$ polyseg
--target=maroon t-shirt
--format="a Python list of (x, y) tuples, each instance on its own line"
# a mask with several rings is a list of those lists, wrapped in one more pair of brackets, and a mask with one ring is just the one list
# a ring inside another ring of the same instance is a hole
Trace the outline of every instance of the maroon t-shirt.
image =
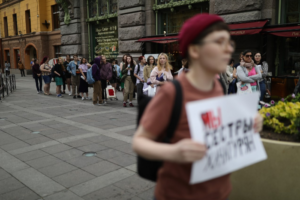
[[(224, 200), (228, 198), (231, 190), (230, 175), (226, 175), (212, 180), (197, 184), (191, 185), (189, 183), (192, 163), (188, 164), (184, 164), (168, 162), (165, 162), (158, 173), (158, 178), (155, 193), (155, 197), (159, 200)], [(157, 94), (149, 104), (146, 109), (141, 121), (141, 125), (150, 133), (154, 135), (158, 138), (162, 137), (170, 119), (175, 97), (175, 88), (173, 84), (167, 83), (159, 90)], [(176, 143), (181, 140), (187, 138), (191, 138), (185, 106), (187, 102), (211, 98), (221, 96), (223, 95), (223, 90), (218, 80), (215, 80), (214, 88), (208, 92), (201, 91), (192, 86), (186, 77), (184, 72), (178, 79), (181, 85), (183, 94), (183, 102), (181, 115), (178, 126), (172, 139), (171, 143)]]

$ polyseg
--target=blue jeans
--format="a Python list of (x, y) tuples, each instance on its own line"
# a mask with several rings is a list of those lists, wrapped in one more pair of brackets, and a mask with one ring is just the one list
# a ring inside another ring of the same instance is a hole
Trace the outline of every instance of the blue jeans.
[(228, 92), (228, 94), (232, 94), (236, 93), (236, 81), (238, 80), (234, 79), (229, 85)]
[[(36, 85), (36, 88), (38, 92), (41, 92), (42, 90), (42, 76), (37, 77), (39, 76), (34, 76), (35, 81)], [(38, 83), (39, 81), (39, 85)]]
[(266, 84), (264, 79), (263, 81), (259, 82), (260, 88), (261, 97), (260, 95), (260, 101), (263, 101), (264, 97), (266, 93)]

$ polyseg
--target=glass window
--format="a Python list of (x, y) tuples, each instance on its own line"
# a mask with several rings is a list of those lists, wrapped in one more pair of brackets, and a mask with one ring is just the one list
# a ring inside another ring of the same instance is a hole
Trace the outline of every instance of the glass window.
[(280, 42), (282, 47), (284, 47), (285, 48), (280, 48), (280, 54), (279, 52), (280, 60), (280, 66), (279, 75), (283, 75), (299, 73), (300, 71), (300, 38), (280, 38)]
[(89, 17), (92, 18), (96, 16), (97, 14), (97, 5), (96, 0), (89, 0)]
[(60, 14), (59, 9), (59, 8), (57, 4), (50, 7), (52, 7), (52, 16), (53, 30), (58, 30), (60, 27), (59, 12)]
[(13, 23), (14, 31), (14, 35), (18, 35), (18, 31), (17, 20), (17, 15), (15, 14), (13, 14)]
[(55, 58), (59, 58), (61, 55), (61, 46), (54, 46), (55, 52)]
[(117, 13), (117, 6), (118, 8), (117, 4), (117, 0), (110, 0), (110, 12), (111, 14), (116, 13)]
[(103, 15), (107, 14), (107, 0), (98, 0), (99, 8), (99, 15)]
[(298, 0), (285, 0), (285, 12), (282, 13), (285, 13), (284, 22), (287, 23), (296, 23), (300, 22), (300, 1)]

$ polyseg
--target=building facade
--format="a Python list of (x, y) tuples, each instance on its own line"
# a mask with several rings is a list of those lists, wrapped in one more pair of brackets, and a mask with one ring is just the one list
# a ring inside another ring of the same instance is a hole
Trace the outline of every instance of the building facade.
[(30, 63), (33, 57), (41, 61), (44, 56), (47, 56), (53, 58), (60, 56), (61, 35), (60, 34), (59, 7), (55, 1), (56, 0), (0, 0), (0, 12), (2, 49), (1, 56), (2, 56), (1, 63), (2, 67), (4, 66), (4, 62), (7, 61), (11, 63), (11, 68), (16, 70), (18, 61), (21, 60), (27, 70), (31, 69)]
[[(166, 52), (175, 69), (182, 67), (180, 61), (181, 59), (177, 41), (180, 28), (184, 21), (195, 14), (202, 13), (211, 13), (220, 15), (230, 26), (232, 38), (235, 40), (237, 48), (233, 56), (237, 62), (241, 51), (245, 49), (250, 49), (254, 52), (258, 51), (262, 53), (263, 57), (269, 64), (269, 70), (273, 76), (278, 76), (297, 73), (300, 69), (300, 41), (298, 36), (300, 36), (300, 0), (249, 0), (245, 1), (227, 0), (81, 0), (55, 0), (65, 3), (63, 11), (68, 10), (67, 18), (61, 13), (61, 27), (66, 27), (68, 34), (79, 34), (74, 37), (67, 37), (69, 40), (65, 43), (64, 34), (62, 30), (62, 54), (76, 53), (88, 57), (90, 61), (96, 56), (100, 54), (104, 54), (110, 59), (116, 59), (120, 60), (124, 54), (131, 54), (135, 59), (141, 55), (154, 54), (158, 54), (162, 52)], [(69, 19), (69, 25), (65, 24), (66, 19)], [(79, 6), (77, 12), (75, 4)], [(74, 17), (80, 12), (80, 16)], [(77, 25), (72, 25), (72, 23), (77, 23)]]

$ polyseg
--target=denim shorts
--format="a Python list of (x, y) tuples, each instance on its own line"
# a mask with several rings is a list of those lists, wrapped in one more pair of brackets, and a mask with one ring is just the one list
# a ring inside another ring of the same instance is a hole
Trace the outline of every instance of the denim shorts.
[(46, 84), (47, 84), (51, 83), (51, 79), (52, 79), (51, 75), (46, 75), (42, 77), (44, 78), (43, 79), (45, 83)]

